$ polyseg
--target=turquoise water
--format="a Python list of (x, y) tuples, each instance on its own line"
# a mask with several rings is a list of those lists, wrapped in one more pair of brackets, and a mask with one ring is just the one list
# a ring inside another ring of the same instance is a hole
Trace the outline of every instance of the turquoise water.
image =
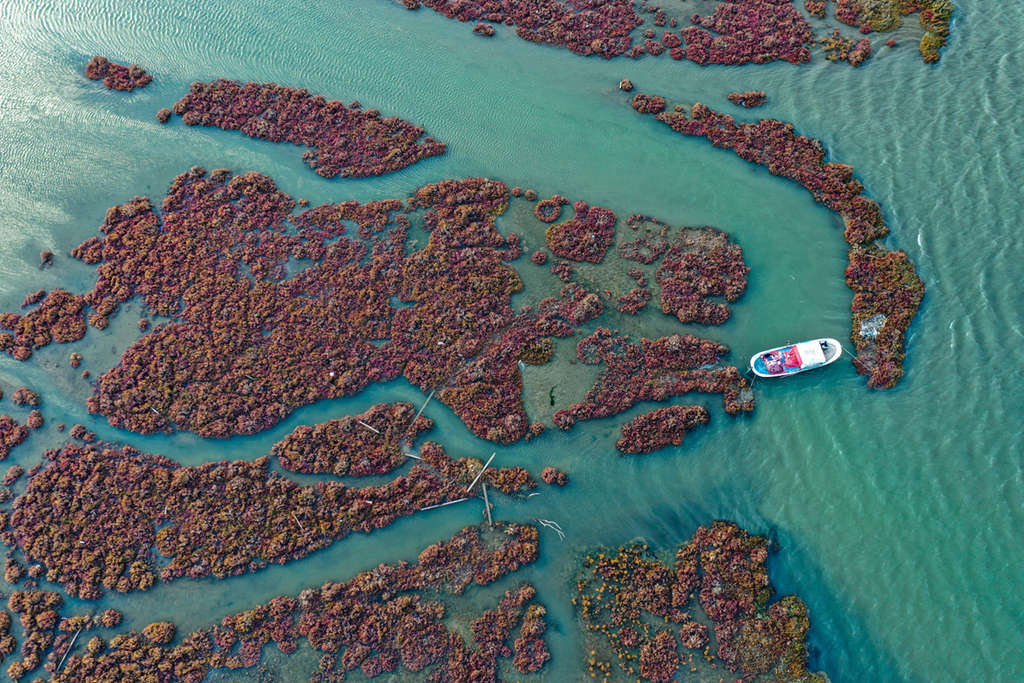
[[(811, 609), (812, 666), (836, 680), (1024, 680), (1024, 611), (1019, 591), (1024, 579), (1021, 398), (1024, 310), (1015, 292), (1024, 255), (1020, 179), (1024, 166), (1019, 95), (1024, 85), (1024, 5), (962, 0), (940, 65), (923, 65), (909, 40), (855, 70), (816, 59), (806, 66), (704, 67), (662, 59), (602, 61), (525, 43), (504, 29), (488, 41), (426, 10), (410, 14), (395, 2), (365, 0), (341, 3), (247, 2), (219, 8), (185, 2), (4, 2), (0, 16), (0, 310), (16, 310), (25, 292), (42, 287), (86, 288), (92, 270), (66, 256), (69, 249), (94, 232), (108, 206), (140, 194), (161, 197), (172, 177), (195, 164), (268, 173), (287, 192), (314, 202), (406, 196), (417, 186), (444, 178), (481, 175), (610, 207), (621, 216), (643, 212), (677, 224), (711, 224), (733, 234), (752, 269), (749, 289), (724, 327), (701, 330), (661, 321), (657, 329), (697, 330), (732, 346), (736, 362), (781, 340), (820, 336), (847, 338), (850, 294), (841, 280), (846, 258), (838, 222), (800, 187), (632, 112), (615, 85), (627, 76), (642, 90), (754, 117), (724, 100), (730, 90), (765, 89), (771, 100), (756, 115), (778, 117), (826, 143), (833, 159), (852, 164), (893, 228), (888, 246), (908, 250), (929, 290), (909, 335), (907, 376), (894, 391), (870, 392), (848, 363), (758, 388), (759, 405), (751, 418), (729, 419), (715, 398), (697, 398), (712, 410), (712, 424), (677, 447), (643, 458), (618, 458), (612, 446), (620, 422), (651, 406), (639, 406), (619, 419), (586, 423), (567, 434), (550, 432), (528, 446), (499, 449), (498, 463), (562, 467), (572, 476), (571, 486), (520, 502), (497, 501), (499, 517), (556, 519), (568, 533), (565, 543), (544, 532), (541, 561), (511, 577), (535, 582), (551, 616), (549, 680), (577, 680), (581, 637), (567, 598), (570, 576), (581, 548), (643, 537), (659, 548), (678, 544), (709, 519), (725, 516), (756, 532), (775, 534), (782, 549), (770, 560), (777, 590), (801, 595)], [(236, 133), (155, 124), (154, 113), (183, 95), (190, 81), (224, 77), (291, 84), (409, 118), (449, 145), (449, 153), (379, 179), (324, 181), (301, 162), (301, 148), (253, 141)], [(262, 435), (220, 442), (185, 435), (139, 438), (113, 429), (84, 412), (88, 384), (66, 365), (69, 352), (79, 350), (94, 373), (111, 366), (133, 337), (137, 303), (104, 332), (91, 330), (83, 342), (45, 349), (28, 365), (0, 357), (0, 387), (7, 391), (26, 383), (41, 391), (48, 424), (6, 462), (31, 463), (60, 440), (53, 424), (83, 422), (105, 439), (126, 441), (187, 463), (261, 455), (293, 426), (357, 412), (381, 400), (422, 400), (422, 394), (404, 382), (373, 387), (355, 398), (310, 406)], [(479, 504), (465, 504), (415, 516), (371, 535), (357, 535), (300, 561), (225, 581), (178, 581), (139, 595), (111, 596), (99, 603), (124, 609), (128, 629), (170, 618), (185, 632), (272, 598), (413, 554), (481, 517)], [(79, 73), (92, 53), (143, 64), (156, 79), (134, 94), (109, 93)], [(494, 447), (473, 437), (446, 408), (433, 402), (425, 412), (439, 423), (432, 435), (456, 454), (488, 454)], [(529, 368), (526, 403), (539, 417), (556, 369)], [(483, 605), (510, 584), (506, 581), (467, 597)], [(36, 270), (42, 248), (59, 254), (53, 269)], [(540, 271), (524, 260), (519, 268), (536, 288)], [(558, 379), (567, 393), (587, 380), (581, 375)], [(304, 676), (316, 658), (284, 664)], [(526, 245), (541, 242), (535, 223)]]

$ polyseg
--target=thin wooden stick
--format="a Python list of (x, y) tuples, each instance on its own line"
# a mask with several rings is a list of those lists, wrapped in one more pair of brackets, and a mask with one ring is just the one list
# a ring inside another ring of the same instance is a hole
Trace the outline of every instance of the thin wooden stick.
[(301, 522), (297, 517), (293, 511), (291, 514), (293, 518), (296, 522), (300, 528), (300, 529), (304, 531), (304, 527)]
[(61, 669), (65, 660), (70, 653), (79, 635), (83, 629), (81, 626), (76, 632), (72, 640), (68, 646), (63, 656), (60, 661), (56, 670), (59, 673)]
[(428, 396), (426, 400), (410, 424), (410, 428), (422, 414), (428, 404), (434, 395), (436, 390), (432, 389)]
[(381, 432), (377, 429), (366, 423), (361, 420), (358, 420), (357, 422), (368, 429), (379, 435)]
[(458, 499), (421, 508), (420, 507), (420, 511), (424, 511), (442, 507), (470, 500), (471, 499), (467, 497)]
[(469, 486), (466, 488), (467, 493), (470, 492), (480, 478), (493, 460), (497, 453), (493, 453), (488, 460)]
[(485, 511), (487, 516), (489, 527), (493, 529), (493, 522), (491, 514), (489, 501), (487, 495), (486, 482), (482, 484), (483, 497), (485, 504)]
[(402, 443), (402, 454), (407, 457), (419, 460), (423, 460), (424, 459), (420, 456), (412, 453), (407, 443)]

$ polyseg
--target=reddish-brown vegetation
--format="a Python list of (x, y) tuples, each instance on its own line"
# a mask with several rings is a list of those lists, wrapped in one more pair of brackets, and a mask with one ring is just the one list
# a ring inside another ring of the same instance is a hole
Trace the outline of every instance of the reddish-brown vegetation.
[(724, 2), (717, 4), (712, 15), (693, 15), (694, 26), (683, 28), (680, 32), (686, 44), (686, 58), (699, 64), (762, 64), (777, 60), (783, 60), (796, 64), (810, 60), (811, 55), (807, 47), (813, 40), (811, 27), (789, 0), (747, 0), (743, 2)]
[(575, 216), (566, 222), (550, 226), (546, 232), (547, 247), (557, 256), (574, 261), (600, 263), (614, 240), (616, 216), (611, 210), (595, 206), (588, 206), (585, 202), (577, 201), (574, 205)]
[(382, 474), (389, 472), (405, 461), (401, 446), (413, 441), (419, 433), (430, 430), (434, 424), (429, 418), (419, 417), (413, 422), (416, 411), (412, 404), (404, 402), (380, 404), (359, 415), (342, 418), (311, 426), (300, 426), (273, 447), (272, 453), (286, 470), (307, 473), (328, 473), (336, 476)]
[[(19, 498), (1, 539), (22, 549), (29, 560), (45, 564), (47, 580), (62, 584), (71, 595), (90, 599), (99, 598), (104, 589), (124, 592), (149, 589), (155, 581), (207, 576), (224, 577), (257, 570), (269, 563), (284, 563), (327, 546), (356, 530), (366, 533), (430, 506), (479, 494), (479, 489), (465, 490), (483, 464), (474, 459), (451, 460), (437, 444), (426, 444), (421, 451), (424, 462), (386, 484), (359, 489), (334, 481), (303, 487), (268, 470), (269, 460), (218, 462), (185, 468), (161, 456), (143, 454), (128, 446), (70, 445), (48, 455), (50, 462), (30, 479), (25, 493)], [(524, 469), (519, 467), (487, 470), (483, 479), (507, 494), (537, 485)], [(153, 550), (170, 559), (158, 571)]]
[(626, 53), (631, 46), (631, 31), (643, 22), (637, 14), (631, 0), (609, 0), (599, 3), (552, 0), (504, 0), (488, 2), (480, 0), (422, 0), (423, 5), (450, 18), (465, 22), (482, 20), (516, 26), (516, 33), (520, 38), (536, 43), (563, 47), (582, 55), (594, 54), (609, 58)]
[(239, 130), (247, 136), (275, 142), (288, 142), (309, 147), (303, 158), (319, 175), (330, 178), (340, 175), (347, 177), (377, 176), (404, 168), (424, 158), (445, 153), (445, 145), (427, 136), (420, 142), (425, 130), (397, 117), (382, 117), (377, 109), (346, 108), (341, 102), (310, 94), (307, 90), (282, 86), (272, 83), (241, 83), (222, 79), (209, 83), (194, 82), (188, 94), (175, 104), (173, 110), (188, 125), (216, 126), (228, 130)]
[(743, 92), (737, 92), (729, 93), (727, 97), (729, 101), (738, 106), (742, 106), (746, 108), (752, 108), (762, 106), (768, 97), (765, 91), (745, 91)]
[(0, 351), (4, 351), (19, 360), (26, 360), (31, 357), (33, 350), (46, 346), (52, 342), (65, 343), (76, 341), (82, 338), (86, 331), (84, 308), (86, 303), (83, 297), (71, 294), (64, 289), (55, 289), (43, 298), (39, 293), (46, 294), (43, 290), (27, 297), (22, 308), (41, 302), (38, 307), (22, 315), (7, 313), (0, 314), (0, 330), (9, 330), (9, 332), (0, 332)]
[(30, 432), (27, 427), (19, 424), (11, 417), (7, 415), (0, 415), (0, 460), (6, 459), (9, 456), (12, 449), (24, 442)]
[[(495, 609), (486, 611), (471, 624), (473, 645), (444, 625), (445, 607), (440, 601), (425, 599), (424, 592), (460, 595), (470, 584), (485, 585), (538, 559), (537, 532), (533, 527), (499, 523), (497, 531), (483, 532), (472, 526), (420, 553), (417, 563), (384, 564), (342, 583), (326, 583), (320, 588), (303, 591), (297, 598), (279, 597), (257, 607), (225, 618), (219, 626), (189, 634), (177, 645), (165, 646), (170, 624), (153, 624), (142, 633), (121, 634), (110, 641), (108, 649), (88, 647), (87, 654), (73, 654), (55, 680), (64, 683), (93, 683), (110, 680), (178, 681), (199, 683), (211, 669), (243, 669), (257, 665), (267, 644), (273, 641), (283, 654), (296, 651), (300, 638), (327, 655), (321, 659), (321, 675), (344, 677), (344, 671), (334, 671), (339, 659), (344, 670), (360, 669), (369, 677), (396, 670), (399, 665), (414, 673), (433, 667), (429, 680), (494, 680), (499, 658), (514, 657), (513, 664), (522, 674), (537, 671), (550, 656), (543, 641), (544, 607), (534, 601), (536, 590), (527, 583), (507, 591)], [(509, 647), (513, 627), (521, 621), (520, 637)]]
[[(750, 535), (732, 522), (716, 521), (711, 526), (698, 528), (689, 542), (679, 547), (673, 567), (658, 561), (645, 545), (635, 544), (621, 547), (615, 552), (595, 552), (585, 557), (573, 601), (596, 647), (609, 648), (625, 674), (640, 674), (646, 681), (671, 681), (680, 663), (678, 644), (716, 658), (745, 681), (768, 673), (779, 680), (825, 681), (822, 675), (809, 673), (805, 641), (809, 624), (806, 605), (796, 596), (787, 596), (769, 605), (772, 589), (765, 564), (770, 543), (766, 538)], [(709, 652), (707, 627), (698, 621), (695, 600), (713, 624), (717, 650)], [(590, 673), (611, 675), (610, 664), (599, 657), (590, 658)]]
[(622, 426), (622, 438), (617, 441), (616, 448), (623, 454), (643, 454), (652, 452), (670, 445), (678, 446), (682, 444), (685, 433), (709, 422), (710, 417), (707, 409), (701, 406), (671, 406), (652, 411), (639, 416)]
[(152, 80), (152, 76), (135, 64), (128, 66), (118, 64), (100, 56), (94, 56), (87, 65), (85, 71), (86, 77), (93, 80), (103, 80), (104, 85), (109, 89), (124, 91), (130, 91), (136, 88), (146, 87)]
[(729, 241), (727, 234), (710, 227), (696, 229), (682, 228), (669, 249), (656, 273), (656, 278), (660, 288), (661, 311), (676, 316), (680, 321), (716, 325), (724, 323), (732, 314), (727, 304), (708, 300), (709, 297), (724, 297), (727, 302), (735, 302), (746, 289), (749, 269), (743, 261), (742, 247)]
[(598, 328), (594, 333), (579, 341), (576, 355), (584, 364), (604, 364), (605, 367), (583, 401), (556, 412), (554, 418), (556, 425), (563, 429), (570, 429), (576, 422), (619, 414), (641, 401), (661, 401), (691, 392), (722, 393), (726, 411), (731, 414), (753, 410), (754, 399), (747, 382), (734, 366), (703, 368), (718, 364), (728, 348), (714, 342), (687, 335), (675, 335), (654, 340), (642, 339), (637, 344), (604, 328)]

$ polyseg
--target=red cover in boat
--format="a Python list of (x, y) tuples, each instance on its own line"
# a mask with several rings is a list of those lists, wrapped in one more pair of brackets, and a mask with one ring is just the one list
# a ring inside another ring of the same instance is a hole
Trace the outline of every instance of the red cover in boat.
[(802, 363), (801, 358), (795, 345), (782, 353), (784, 353), (784, 368), (800, 368)]

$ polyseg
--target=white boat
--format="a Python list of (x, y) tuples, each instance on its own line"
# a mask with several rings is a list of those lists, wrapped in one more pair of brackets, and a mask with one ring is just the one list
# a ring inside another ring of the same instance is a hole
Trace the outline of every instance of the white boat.
[(768, 378), (786, 376), (823, 367), (837, 360), (842, 355), (842, 347), (839, 341), (831, 338), (821, 338), (766, 350), (755, 354), (750, 359), (750, 367), (756, 376)]

